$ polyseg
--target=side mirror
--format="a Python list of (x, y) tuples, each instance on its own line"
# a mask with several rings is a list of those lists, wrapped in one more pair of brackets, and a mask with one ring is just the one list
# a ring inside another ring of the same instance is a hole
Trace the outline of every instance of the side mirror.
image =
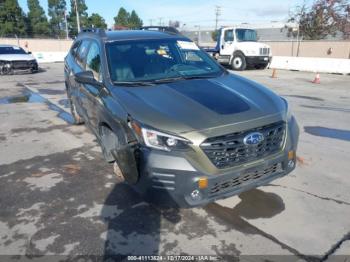
[(83, 84), (87, 84), (100, 87), (101, 85), (102, 84), (95, 79), (92, 71), (83, 71), (75, 74), (75, 78), (76, 82)]
[(32, 54), (32, 52), (30, 51), (28, 51), (27, 54)]

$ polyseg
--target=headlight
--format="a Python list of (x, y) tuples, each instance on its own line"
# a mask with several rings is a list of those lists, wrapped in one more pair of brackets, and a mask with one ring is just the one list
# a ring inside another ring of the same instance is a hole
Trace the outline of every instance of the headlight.
[(168, 134), (142, 127), (141, 129), (142, 135), (143, 140), (146, 146), (153, 148), (167, 151), (171, 151), (173, 149), (186, 149), (190, 148), (188, 146), (191, 142), (186, 139)]
[(256, 51), (254, 50), (246, 50), (247, 55), (248, 54), (255, 55), (256, 53)]

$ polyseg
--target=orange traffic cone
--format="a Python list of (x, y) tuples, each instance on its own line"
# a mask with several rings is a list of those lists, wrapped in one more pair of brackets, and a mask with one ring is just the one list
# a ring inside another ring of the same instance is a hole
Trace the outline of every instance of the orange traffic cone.
[(277, 73), (276, 69), (273, 69), (272, 75), (271, 78), (277, 78)]
[(321, 74), (317, 73), (314, 80), (313, 79), (312, 83), (319, 84), (320, 84), (320, 75)]

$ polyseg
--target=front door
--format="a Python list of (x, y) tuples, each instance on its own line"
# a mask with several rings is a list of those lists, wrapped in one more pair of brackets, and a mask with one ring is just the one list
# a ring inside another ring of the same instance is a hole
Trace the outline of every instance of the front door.
[[(96, 129), (98, 124), (97, 108), (101, 102), (101, 100), (99, 96), (101, 88), (100, 86), (96, 86), (87, 84), (82, 84), (80, 87), (81, 97), (81, 101), (82, 105), (85, 110), (88, 120), (89, 124)], [(92, 40), (89, 50), (87, 54), (85, 70), (93, 73), (94, 77), (97, 82), (102, 82), (101, 67), (101, 60), (100, 49), (98, 43)]]
[(223, 56), (227, 55), (231, 56), (233, 54), (234, 48), (234, 30), (232, 29), (227, 29), (226, 31), (225, 29), (221, 37), (220, 55), (224, 55)]

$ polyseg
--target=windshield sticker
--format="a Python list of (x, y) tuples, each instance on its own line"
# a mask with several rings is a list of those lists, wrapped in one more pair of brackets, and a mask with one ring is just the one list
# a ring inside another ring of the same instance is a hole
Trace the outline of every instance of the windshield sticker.
[(167, 54), (166, 50), (162, 49), (158, 49), (157, 52), (158, 54), (163, 56), (166, 55), (167, 55)]
[(177, 41), (178, 46), (182, 49), (189, 50), (199, 50), (199, 48), (194, 42), (182, 41)]

